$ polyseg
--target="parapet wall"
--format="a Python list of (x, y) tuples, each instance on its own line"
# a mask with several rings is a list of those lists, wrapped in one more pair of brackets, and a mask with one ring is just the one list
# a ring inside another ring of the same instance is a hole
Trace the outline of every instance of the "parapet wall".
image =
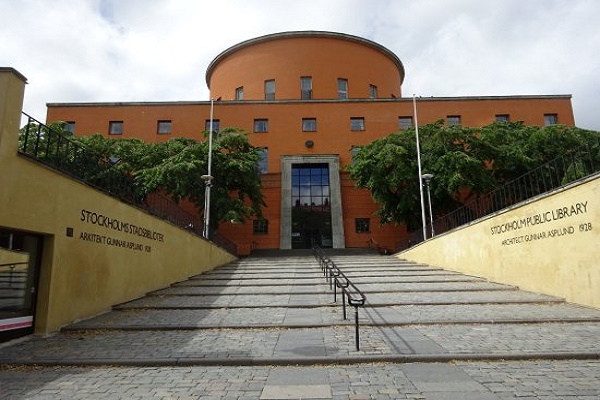
[(465, 227), (444, 234), (398, 254), (398, 257), (486, 278), (495, 282), (514, 285), (526, 290), (557, 296), (577, 304), (600, 308), (600, 252), (598, 247), (600, 243), (600, 173), (565, 188), (537, 198), (473, 223)]
[(141, 210), (121, 202), (85, 184), (60, 174), (18, 154), (17, 149), (18, 136), (25, 81), (13, 70), (4, 68), (0, 70), (0, 227), (41, 235), (43, 244), (35, 316), (35, 331), (39, 333), (52, 332), (69, 323), (107, 311), (114, 305), (140, 297), (147, 293), (234, 260), (234, 256), (217, 246), (174, 225), (156, 218)]

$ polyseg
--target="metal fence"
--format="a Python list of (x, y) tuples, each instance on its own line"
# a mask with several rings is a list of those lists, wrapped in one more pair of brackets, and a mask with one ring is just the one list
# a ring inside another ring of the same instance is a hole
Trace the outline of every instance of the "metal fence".
[[(183, 209), (176, 202), (160, 193), (156, 192), (145, 194), (136, 190), (132, 175), (123, 173), (116, 168), (119, 160), (96, 153), (92, 151), (63, 133), (55, 130), (25, 113), (22, 114), (27, 118), (27, 123), (21, 132), (19, 140), (19, 153), (69, 176), (85, 183), (103, 192), (144, 210), (150, 214), (184, 228), (200, 236), (203, 232), (203, 220), (198, 216)], [(212, 230), (209, 236), (211, 240), (233, 254), (237, 254), (237, 246)]]
[[(600, 171), (600, 138), (592, 145), (587, 145), (569, 153), (562, 155), (551, 161), (507, 183), (498, 189), (480, 196), (438, 219), (433, 221), (433, 232), (440, 234), (501, 210), (515, 204), (565, 186), (571, 183), (594, 174)], [(395, 251), (402, 251), (424, 240), (422, 229), (411, 233), (409, 237), (397, 244)], [(432, 227), (429, 223), (426, 227), (426, 235), (431, 236)]]

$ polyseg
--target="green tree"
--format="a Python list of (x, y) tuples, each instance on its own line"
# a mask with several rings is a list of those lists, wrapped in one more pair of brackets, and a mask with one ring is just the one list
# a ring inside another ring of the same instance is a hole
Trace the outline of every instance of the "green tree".
[[(202, 142), (187, 138), (175, 138), (159, 143), (146, 143), (136, 139), (108, 139), (99, 135), (77, 138), (102, 159), (112, 167), (99, 173), (93, 172), (86, 178), (91, 182), (105, 187), (112, 182), (119, 196), (141, 200), (149, 193), (156, 192), (164, 193), (177, 202), (184, 200), (191, 201), (199, 211), (203, 211), (205, 198), (205, 185), (200, 176), (207, 174), (209, 144), (207, 139)], [(257, 167), (261, 157), (259, 149), (250, 145), (247, 134), (237, 129), (230, 128), (221, 130), (218, 134), (214, 135), (212, 161), (211, 212), (212, 229), (220, 222), (229, 221), (241, 222), (254, 215), (261, 216), (261, 210), (264, 205), (260, 173)]]
[[(20, 151), (100, 188), (126, 201), (136, 204), (142, 204), (149, 193), (158, 192), (166, 194), (175, 201), (190, 200), (201, 213), (204, 206), (205, 184), (200, 177), (208, 172), (208, 133), (205, 131), (205, 140), (201, 142), (185, 138), (176, 138), (160, 143), (146, 143), (138, 139), (120, 139), (106, 138), (99, 134), (76, 137), (66, 130), (64, 121), (47, 125), (31, 123), (22, 128), (20, 139)], [(260, 172), (257, 167), (261, 157), (261, 150), (251, 145), (247, 134), (238, 129), (228, 128), (214, 135), (212, 161), (211, 215), (212, 229), (216, 228), (218, 222), (229, 221), (241, 222), (252, 216), (262, 216), (261, 210), (264, 205)]]
[(131, 202), (140, 202), (141, 194), (134, 194), (135, 187), (132, 183), (132, 176), (131, 171), (125, 171), (126, 164), (115, 168), (117, 157), (111, 155), (116, 152), (111, 148), (116, 147), (117, 142), (108, 140), (99, 135), (94, 135), (90, 137), (74, 137), (72, 133), (66, 129), (66, 123), (59, 121), (46, 125), (31, 120), (20, 130), (19, 145), (19, 151), (74, 177), (78, 178)]
[[(591, 173), (592, 164), (597, 164), (599, 157), (599, 147), (600, 133), (571, 126), (553, 125), (543, 127), (535, 126), (526, 126), (521, 122), (497, 122), (478, 129), (477, 151), (480, 158), (488, 160), (497, 186), (513, 181), (513, 185), (522, 186), (519, 191), (526, 193), (529, 187), (536, 184), (535, 179), (541, 183), (547, 182), (566, 183)], [(532, 178), (519, 182), (518, 178), (533, 171)]]
[(64, 163), (65, 164), (71, 162), (74, 152), (72, 138), (72, 133), (65, 129), (66, 123), (62, 122), (57, 122), (47, 125), (42, 124), (30, 118), (30, 122), (21, 128), (19, 136), (19, 151), (22, 153), (57, 167)]
[(76, 137), (75, 140), (85, 149), (80, 156), (76, 157), (71, 167), (79, 171), (80, 178), (89, 183), (95, 185), (124, 200), (136, 204), (141, 204), (148, 191), (136, 181), (137, 171), (153, 163), (157, 163), (161, 160), (153, 153), (151, 145), (138, 139), (112, 139), (106, 138), (99, 134), (89, 136)]
[[(600, 133), (577, 128), (558, 125), (545, 127), (526, 126), (520, 122), (498, 122), (479, 128), (471, 128), (460, 126), (444, 126), (443, 120), (419, 127), (422, 172), (435, 175), (430, 185), (434, 215), (444, 215), (470, 199), (492, 190), (559, 156), (575, 152), (583, 147), (589, 149), (590, 158), (600, 164)], [(380, 208), (376, 213), (384, 223), (405, 223), (411, 231), (421, 226), (419, 184), (415, 129), (407, 129), (390, 135), (360, 148), (348, 170), (357, 187), (369, 189)], [(581, 166), (569, 171), (551, 171), (546, 173), (580, 176), (585, 167)]]
[[(416, 137), (414, 128), (400, 131), (361, 147), (354, 159), (354, 163), (348, 167), (351, 178), (355, 180), (356, 186), (370, 190), (375, 201), (379, 204), (380, 208), (376, 213), (384, 223), (405, 223), (411, 231), (421, 226), (420, 207), (420, 194), (416, 146)], [(434, 174), (434, 180), (431, 186), (432, 202), (436, 207), (437, 214), (454, 209), (459, 202), (459, 194), (467, 189), (474, 191), (484, 191), (492, 186), (492, 180), (484, 162), (473, 155), (469, 150), (475, 137), (473, 129), (459, 126), (445, 127), (441, 121), (419, 127), (422, 172)]]

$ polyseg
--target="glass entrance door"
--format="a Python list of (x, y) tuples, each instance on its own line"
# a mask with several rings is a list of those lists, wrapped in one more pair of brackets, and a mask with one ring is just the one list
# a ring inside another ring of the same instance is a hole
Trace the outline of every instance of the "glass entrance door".
[(330, 194), (329, 169), (328, 164), (292, 164), (292, 194), (291, 198), (292, 204), (292, 248), (311, 248), (314, 242), (324, 248), (332, 248), (332, 237)]
[(37, 286), (37, 279), (40, 262), (42, 240), (41, 236), (0, 228), (0, 342), (28, 334), (33, 333)]

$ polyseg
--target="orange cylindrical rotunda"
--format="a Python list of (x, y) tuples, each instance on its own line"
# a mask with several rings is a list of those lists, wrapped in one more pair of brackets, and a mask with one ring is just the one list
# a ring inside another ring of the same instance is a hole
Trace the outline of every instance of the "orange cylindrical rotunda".
[[(319, 31), (295, 31), (272, 34), (244, 41), (227, 49), (221, 53), (210, 63), (206, 73), (206, 81), (211, 93), (211, 98), (221, 98), (225, 100), (304, 100), (385, 98), (401, 97), (401, 87), (404, 77), (404, 67), (399, 58), (391, 51), (378, 43), (359, 37), (340, 33)], [(310, 84), (310, 92), (307, 99), (307, 88)]]

